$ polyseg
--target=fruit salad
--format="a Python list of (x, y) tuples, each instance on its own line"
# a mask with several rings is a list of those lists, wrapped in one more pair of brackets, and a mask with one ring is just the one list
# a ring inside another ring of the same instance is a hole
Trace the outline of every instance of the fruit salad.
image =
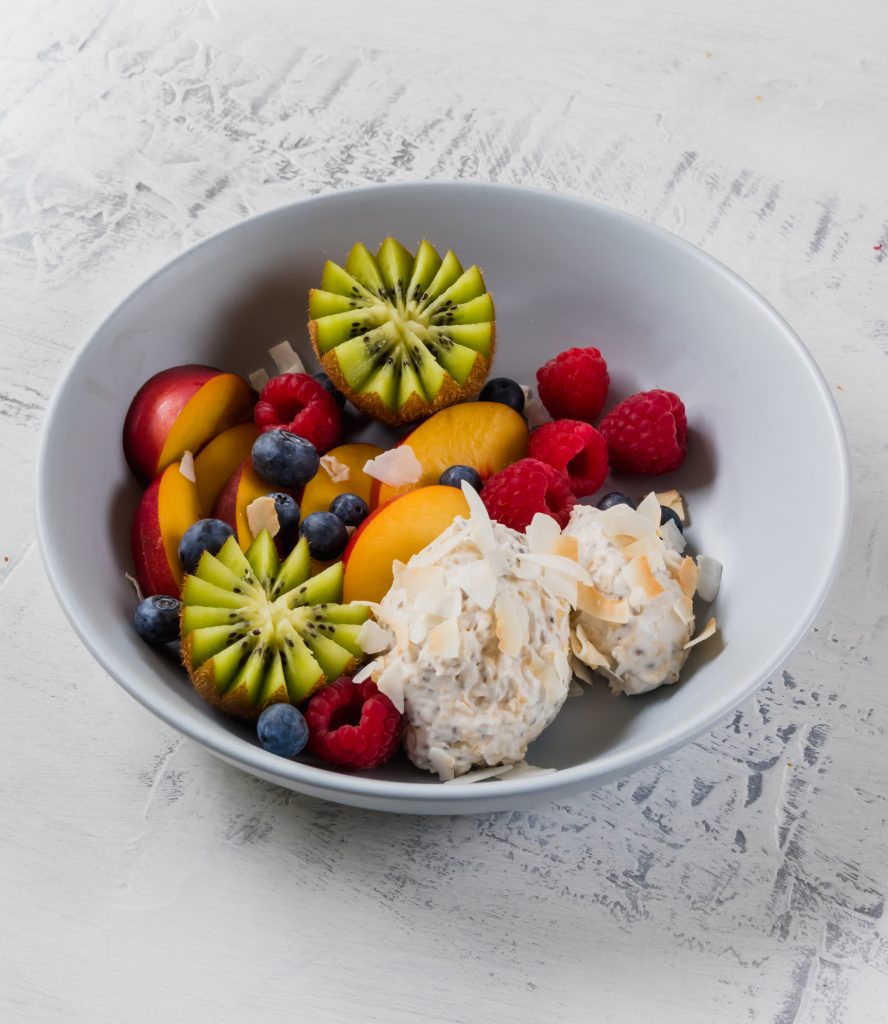
[[(348, 771), (372, 770), (401, 755), (448, 784), (534, 770), (524, 762), (529, 745), (570, 705), (566, 699), (579, 684), (605, 681), (615, 693), (634, 696), (677, 681), (691, 649), (717, 632), (714, 617), (697, 622), (720, 588), (721, 565), (689, 548), (684, 498), (671, 488), (632, 496), (606, 488), (612, 470), (649, 477), (679, 469), (688, 453), (687, 413), (678, 394), (660, 389), (613, 396), (606, 357), (594, 346), (569, 346), (538, 369), (535, 384), (491, 376), (496, 335), (494, 306), (480, 270), (422, 241), (414, 254), (390, 237), (374, 253), (357, 242), (341, 265), (328, 260), (308, 296), (308, 341), (320, 367), (311, 373), (288, 341), (270, 350), (277, 372), (258, 369), (246, 379), (226, 370), (194, 365), (168, 368), (148, 379), (133, 398), (123, 426), (124, 455), (143, 492), (132, 521), (136, 632), (150, 646), (178, 644), (185, 675), (199, 695), (225, 714), (255, 723), (257, 742), (270, 753)], [(379, 447), (360, 440), (358, 412), (387, 426), (389, 442)]]

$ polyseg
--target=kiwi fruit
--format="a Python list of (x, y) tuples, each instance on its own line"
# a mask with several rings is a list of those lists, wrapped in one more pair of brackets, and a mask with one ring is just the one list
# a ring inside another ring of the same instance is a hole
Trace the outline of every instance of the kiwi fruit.
[(329, 260), (323, 270), (320, 287), (309, 291), (309, 334), (324, 371), (357, 408), (392, 426), (408, 423), (477, 394), (491, 369), (495, 346), (495, 315), (493, 303), (477, 265), (465, 270), (451, 250), (442, 259), (430, 243), (422, 240), (415, 256), (391, 236), (383, 242), (375, 256), (361, 243), (354, 244), (343, 267)]
[(209, 703), (237, 717), (254, 721), (265, 707), (278, 702), (299, 704), (326, 682), (352, 672), (363, 655), (357, 637), (370, 612), (365, 605), (341, 603), (343, 566), (339, 561), (311, 578), (311, 561), (306, 539), (302, 538), (281, 564), (269, 531), (262, 531), (244, 554), (232, 536), (215, 555), (204, 551), (194, 574), (186, 576), (182, 592), (181, 634), (183, 663), (195, 688)]

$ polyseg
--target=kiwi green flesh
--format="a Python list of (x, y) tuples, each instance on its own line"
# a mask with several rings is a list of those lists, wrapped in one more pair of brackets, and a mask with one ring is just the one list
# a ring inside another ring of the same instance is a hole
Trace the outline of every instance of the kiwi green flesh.
[(423, 239), (418, 248), (407, 292), (408, 297), (417, 304), (419, 303), (441, 265), (442, 261), (434, 247), (427, 241)]
[(352, 669), (362, 654), (357, 638), (362, 623), (370, 616), (366, 605), (341, 605), (343, 566), (338, 562), (309, 579), (310, 561), (306, 542), (302, 539), (280, 566), (271, 536), (263, 530), (244, 555), (229, 548), (238, 543), (231, 537), (216, 556), (205, 551), (195, 573), (186, 577), (183, 592), (182, 630), (190, 672), (210, 661), (218, 697), (245, 695), (253, 706), (274, 699), (303, 700), (325, 679), (330, 680)]
[(321, 290), (356, 300), (368, 301), (375, 301), (376, 297), (375, 293), (369, 291), (343, 268), (329, 260), (325, 264), (321, 279)]
[(384, 296), (386, 290), (377, 264), (372, 254), (362, 243), (356, 243), (352, 248), (346, 261), (345, 270), (373, 295), (380, 297)]
[(318, 319), (339, 313), (343, 313), (367, 305), (367, 299), (351, 297), (319, 289), (311, 289), (309, 297), (309, 314), (311, 319)]
[[(492, 355), (494, 308), (479, 269), (475, 265), (464, 271), (454, 253), (448, 251), (443, 260), (428, 242), (421, 242), (415, 260), (404, 246), (392, 238), (385, 239), (375, 258), (360, 242), (351, 249), (345, 270), (328, 263), (322, 283), (323, 292), (312, 292), (312, 336), (320, 356), (333, 352), (346, 385), (356, 394), (376, 395), (391, 412), (410, 404), (432, 404), (451, 379), (448, 391), (467, 385), (480, 354), (488, 358)], [(341, 301), (352, 301), (356, 287), (374, 291), (376, 298), (345, 310), (314, 316), (322, 301), (333, 310), (337, 298), (314, 298), (335, 285)]]

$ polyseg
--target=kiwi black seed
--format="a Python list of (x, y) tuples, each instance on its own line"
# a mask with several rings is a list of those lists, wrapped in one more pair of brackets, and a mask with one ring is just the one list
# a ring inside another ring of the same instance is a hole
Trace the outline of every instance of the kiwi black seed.
[(238, 717), (254, 720), (267, 705), (279, 702), (300, 703), (325, 682), (351, 672), (363, 655), (357, 637), (370, 612), (365, 605), (341, 603), (343, 567), (340, 561), (312, 577), (308, 545), (304, 537), (281, 564), (271, 534), (264, 530), (244, 554), (231, 536), (216, 555), (204, 552), (194, 574), (186, 577), (183, 588), (181, 629), (183, 660), (193, 685), (210, 703)]
[(495, 345), (495, 314), (492, 300), (477, 265), (465, 270), (451, 250), (442, 259), (428, 241), (421, 241), (415, 256), (391, 236), (383, 242), (375, 256), (361, 243), (354, 244), (343, 267), (328, 260), (324, 268), (320, 288), (311, 290), (309, 300), (309, 333), (324, 371), (357, 408), (392, 426), (416, 420), (455, 402), (474, 396), (481, 388), (492, 363)]

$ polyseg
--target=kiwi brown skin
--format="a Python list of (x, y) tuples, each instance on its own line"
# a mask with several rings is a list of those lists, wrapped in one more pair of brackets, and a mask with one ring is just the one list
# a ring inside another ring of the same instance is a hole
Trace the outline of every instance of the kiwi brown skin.
[[(213, 661), (209, 659), (195, 670), (192, 666), (191, 648), (193, 639), (189, 633), (181, 644), (182, 661), (194, 688), (210, 705), (231, 716), (250, 722), (255, 722), (265, 708), (275, 703), (290, 703), (285, 693), (279, 700), (272, 697), (254, 705), (245, 690), (230, 690), (221, 695), (217, 691)], [(326, 678), (321, 674), (308, 697), (325, 684)], [(348, 668), (346, 674), (351, 673), (357, 665), (356, 658)]]
[(357, 393), (349, 386), (342, 373), (333, 348), (326, 355), (322, 354), (317, 343), (315, 321), (310, 319), (308, 323), (309, 335), (313, 349), (323, 369), (328, 375), (336, 388), (342, 392), (356, 408), (388, 426), (397, 427), (425, 418), (444, 408), (477, 396), (484, 384), (492, 367), (496, 350), (496, 325), (491, 325), (491, 347), (489, 356), (478, 353), (470, 375), (465, 384), (461, 386), (447, 373), (441, 388), (433, 401), (429, 403), (414, 393), (400, 409), (391, 410), (376, 393)]

